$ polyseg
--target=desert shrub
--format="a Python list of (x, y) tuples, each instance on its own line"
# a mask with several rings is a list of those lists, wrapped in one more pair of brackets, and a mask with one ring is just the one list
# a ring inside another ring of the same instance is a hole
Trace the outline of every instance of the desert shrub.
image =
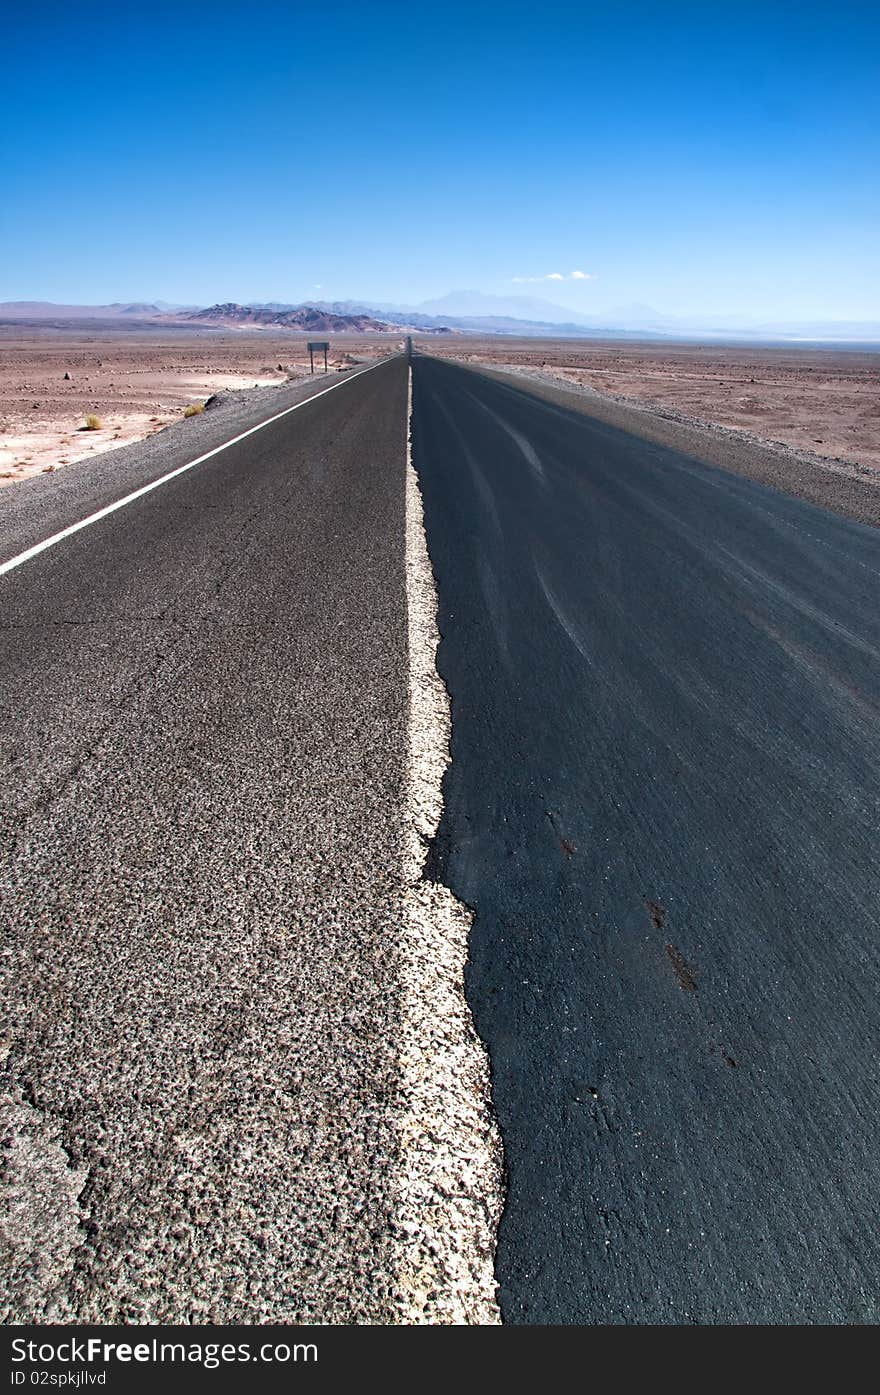
[(205, 403), (194, 403), (186, 407), (184, 411), (184, 417), (192, 417), (203, 413), (205, 409)]
[(89, 413), (85, 419), (85, 425), (87, 430), (92, 431), (96, 431), (102, 429), (103, 424), (99, 416), (93, 413)]

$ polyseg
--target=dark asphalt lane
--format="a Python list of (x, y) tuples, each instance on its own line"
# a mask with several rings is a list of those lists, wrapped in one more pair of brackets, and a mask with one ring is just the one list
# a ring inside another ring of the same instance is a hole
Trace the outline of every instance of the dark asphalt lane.
[(59, 531), (74, 524), (176, 468), (191, 461), (292, 406), (373, 368), (370, 364), (343, 374), (332, 373), (285, 384), (219, 394), (203, 414), (175, 421), (148, 437), (77, 462), (74, 467), (36, 475), (3, 487), (0, 514), (0, 564)]
[[(390, 1278), (381, 1247), (388, 1228), (395, 1138), (388, 1106), (396, 1088), (397, 928), (400, 922), (401, 794), (405, 774), (408, 680), (404, 548), (407, 375), (400, 358), (348, 383), (0, 578), (0, 646), (2, 905), (4, 928), (4, 1155), (13, 1175), (14, 1225), (3, 1230), (4, 1312), (19, 1321), (376, 1321), (387, 1317)], [(29, 514), (20, 545), (35, 541)]]
[(415, 358), (414, 448), (440, 602), (440, 669), (452, 695), (453, 753), (433, 868), (475, 912), (468, 986), (478, 1030), (489, 1049), (509, 1187), (496, 1258), (505, 1320), (522, 1323), (861, 1322), (880, 1318), (880, 1122), (878, 929), (880, 774), (880, 533), (452, 364)]

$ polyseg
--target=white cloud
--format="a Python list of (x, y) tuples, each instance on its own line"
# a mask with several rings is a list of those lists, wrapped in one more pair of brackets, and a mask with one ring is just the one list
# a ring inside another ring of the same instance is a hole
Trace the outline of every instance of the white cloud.
[(519, 284), (547, 282), (545, 281), (559, 282), (567, 280), (590, 280), (597, 279), (591, 274), (578, 270), (574, 270), (566, 275), (556, 272), (538, 276), (515, 276), (511, 278), (512, 282)]

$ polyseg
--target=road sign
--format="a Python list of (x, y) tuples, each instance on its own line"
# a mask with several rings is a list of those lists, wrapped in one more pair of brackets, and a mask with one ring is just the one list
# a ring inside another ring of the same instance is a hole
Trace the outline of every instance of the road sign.
[(310, 371), (314, 374), (314, 353), (323, 351), (324, 357), (324, 370), (326, 374), (328, 368), (327, 359), (327, 355), (329, 348), (329, 341), (309, 341), (307, 345), (310, 356)]

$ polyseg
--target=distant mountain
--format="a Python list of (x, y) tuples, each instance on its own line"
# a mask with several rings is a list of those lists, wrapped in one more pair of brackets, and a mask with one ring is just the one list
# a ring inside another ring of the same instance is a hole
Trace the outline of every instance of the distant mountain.
[(648, 328), (661, 329), (670, 322), (670, 317), (664, 315), (648, 305), (636, 302), (608, 308), (597, 316), (589, 317), (589, 323), (594, 324), (600, 321), (607, 325), (618, 325), (633, 328)]
[(415, 329), (428, 333), (435, 333), (459, 323), (453, 319), (442, 320), (437, 317), (432, 317), (404, 308), (390, 309), (380, 306), (351, 301), (335, 302), (307, 302), (306, 307), (322, 312), (348, 316), (352, 315), (365, 314), (378, 318), (391, 325), (404, 329)]
[(577, 323), (524, 320), (505, 316), (472, 316), (459, 318), (451, 317), (446, 321), (451, 327), (464, 333), (502, 335), (515, 337), (560, 338), (649, 338), (666, 337), (653, 330), (630, 330), (599, 324), (594, 327)]
[(286, 309), (262, 308), (231, 303), (223, 303), (206, 308), (166, 317), (178, 323), (198, 324), (227, 327), (247, 326), (280, 328), (320, 333), (333, 333), (358, 332), (381, 333), (396, 332), (396, 328), (368, 315), (338, 315), (307, 306)]
[[(655, 338), (752, 340), (821, 340), (865, 343), (880, 340), (880, 324), (872, 322), (821, 322), (750, 325), (739, 318), (735, 324), (708, 316), (690, 318), (667, 316), (644, 304), (623, 305), (594, 316), (569, 318), (570, 312), (551, 303), (529, 297), (497, 297), (475, 292), (455, 292), (436, 301), (422, 302), (419, 307), (384, 307), (360, 301), (316, 301), (293, 307), (279, 303), (262, 306), (221, 305), (190, 313), (184, 317), (189, 323), (264, 324), (322, 332), (380, 332), (411, 331), (424, 334), (463, 333), (517, 337), (651, 339)], [(475, 313), (429, 313), (433, 309), (450, 304), (470, 306)], [(497, 307), (512, 304), (523, 312), (519, 315), (504, 313)]]
[(563, 331), (567, 334), (590, 333), (611, 328), (608, 317), (586, 317), (539, 298), (523, 296), (495, 296), (476, 291), (457, 291), (435, 300), (422, 302), (416, 307), (354, 301), (307, 302), (317, 308), (337, 313), (364, 313), (380, 317), (392, 323), (432, 332), (442, 325), (466, 332), (518, 334), (530, 336)]
[(529, 296), (495, 296), (476, 291), (457, 291), (416, 306), (350, 300), (296, 304), (273, 302), (245, 305), (230, 302), (205, 308), (170, 306), (163, 302), (125, 302), (94, 306), (57, 304), (36, 301), (0, 303), (0, 320), (62, 325), (71, 321), (113, 321), (130, 328), (142, 323), (169, 327), (210, 327), (263, 326), (319, 333), (397, 333), (446, 334), (452, 332), (526, 337), (651, 339), (660, 338), (732, 342), (798, 342), (872, 346), (880, 343), (880, 321), (756, 321), (740, 315), (714, 315), (669, 316), (643, 304), (625, 304), (588, 316), (575, 313), (553, 303)]
[(76, 319), (102, 319), (129, 318), (152, 319), (163, 312), (156, 303), (117, 303), (95, 306), (58, 304), (38, 302), (10, 302), (0, 303), (0, 318), (7, 319), (39, 320)]
[(502, 296), (485, 294), (475, 290), (457, 290), (436, 299), (423, 301), (414, 307), (418, 312), (433, 316), (465, 318), (512, 318), (534, 322), (592, 325), (595, 319), (537, 297), (514, 294)]
[(778, 334), (792, 338), (819, 340), (826, 339), (834, 340), (863, 341), (880, 339), (880, 321), (795, 321), (775, 322), (753, 326), (750, 331), (753, 334)]
[(511, 333), (510, 322), (528, 323), (520, 332), (531, 334), (547, 332), (568, 335), (671, 337), (816, 340), (864, 343), (880, 340), (880, 321), (755, 321), (741, 315), (705, 315), (672, 316), (643, 303), (627, 303), (589, 314), (575, 312), (541, 299), (527, 296), (494, 296), (471, 290), (463, 290), (420, 303), (414, 310), (425, 315), (443, 315), (448, 323), (458, 328), (492, 332), (490, 326), (496, 325), (495, 332)]
[(129, 304), (112, 305), (106, 308), (121, 316), (140, 318), (150, 318), (155, 315), (162, 312), (160, 307), (154, 303), (133, 303)]
[[(343, 315), (366, 313), (379, 318), (387, 318), (384, 312), (388, 309), (393, 309), (401, 307), (389, 307), (383, 304), (353, 300), (334, 301), (316, 300), (311, 300), (300, 303), (306, 306), (331, 313)], [(299, 308), (299, 306), (290, 305), (276, 308), (292, 309)]]
[[(429, 334), (437, 334), (450, 332), (527, 337), (600, 337), (614, 335), (628, 338), (630, 331), (612, 329), (610, 325), (599, 322), (595, 325), (545, 319), (533, 320), (500, 314), (454, 315), (437, 316), (424, 313), (422, 309), (403, 308), (391, 309), (367, 305), (360, 302), (311, 302), (315, 308), (334, 311), (355, 310), (376, 315), (401, 328)], [(567, 312), (560, 307), (550, 307), (552, 314), (564, 316)], [(485, 300), (491, 304), (502, 299), (486, 296)], [(640, 337), (645, 337), (645, 332), (639, 331)], [(543, 302), (534, 302), (540, 306)]]

